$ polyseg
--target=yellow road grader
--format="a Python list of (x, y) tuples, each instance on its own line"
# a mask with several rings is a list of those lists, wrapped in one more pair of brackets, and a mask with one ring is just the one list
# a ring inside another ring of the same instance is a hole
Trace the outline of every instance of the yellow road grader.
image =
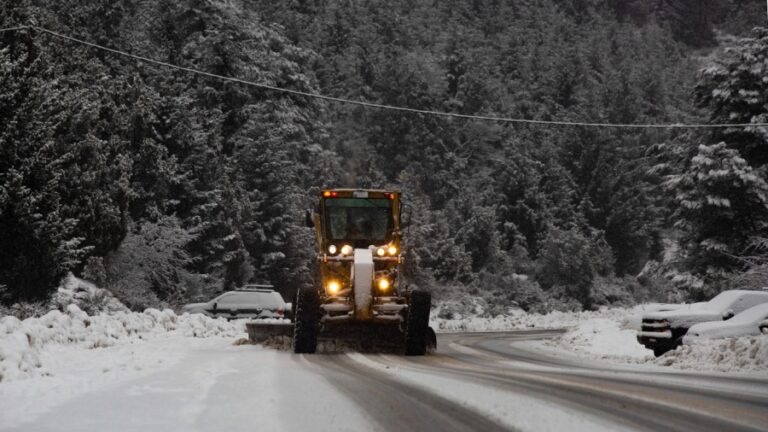
[(315, 231), (317, 249), (313, 285), (299, 289), (293, 306), (294, 324), (261, 323), (255, 320), (246, 324), (251, 341), (261, 342), (272, 336), (292, 336), (292, 346), (295, 353), (311, 354), (317, 350), (318, 340), (355, 340), (361, 348), (394, 349), (408, 355), (424, 355), (428, 348), (436, 348), (435, 332), (428, 326), (431, 303), (430, 292), (409, 288), (404, 279), (402, 246), (403, 234), (403, 209), (400, 193), (396, 191), (349, 189), (322, 190), (313, 208), (307, 211), (306, 224)]
[(402, 227), (402, 205), (398, 191), (344, 189), (323, 190), (315, 207), (307, 213), (307, 225), (315, 230), (317, 245), (317, 269), (313, 286), (299, 289), (294, 306), (295, 318), (292, 349), (297, 353), (315, 353), (318, 337), (341, 338), (352, 335), (372, 343), (398, 344), (406, 355), (424, 355), (427, 347), (435, 343), (434, 332), (428, 326), (431, 303), (431, 295), (425, 291), (409, 289), (403, 280)]

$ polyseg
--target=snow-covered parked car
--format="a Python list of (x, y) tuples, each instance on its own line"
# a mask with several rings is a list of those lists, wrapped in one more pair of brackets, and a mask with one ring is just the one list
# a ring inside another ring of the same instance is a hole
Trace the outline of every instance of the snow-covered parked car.
[(228, 319), (251, 318), (260, 319), (273, 318), (280, 319), (285, 318), (291, 313), (291, 304), (285, 302), (280, 294), (274, 290), (271, 285), (248, 285), (238, 290), (226, 292), (207, 302), (188, 304), (182, 307), (182, 312), (189, 313), (201, 313), (213, 317), (224, 317)]
[(701, 339), (708, 339), (745, 336), (757, 335), (761, 334), (761, 324), (768, 319), (768, 303), (764, 303), (752, 307), (737, 314), (732, 318), (726, 321), (719, 321), (699, 323), (699, 324), (692, 325), (683, 339), (683, 344), (689, 344)]
[(637, 334), (637, 342), (654, 351), (654, 355), (659, 356), (666, 352), (674, 349), (682, 343), (682, 339), (692, 325), (704, 322), (728, 320), (737, 314), (756, 305), (768, 302), (768, 291), (742, 290), (731, 290), (720, 293), (708, 302), (693, 304), (689, 306), (669, 311), (651, 312), (643, 315), (641, 329)]

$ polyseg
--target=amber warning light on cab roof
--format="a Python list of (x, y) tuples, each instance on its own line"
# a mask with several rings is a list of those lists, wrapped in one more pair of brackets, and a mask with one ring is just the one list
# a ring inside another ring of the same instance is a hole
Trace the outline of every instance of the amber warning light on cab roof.
[[(323, 191), (323, 198), (338, 198), (339, 196), (339, 192), (337, 191)], [(391, 192), (384, 192), (383, 195), (380, 191), (379, 193), (390, 199), (395, 199), (396, 194)], [(346, 192), (344, 196), (349, 196), (349, 192)], [(366, 194), (367, 196), (367, 191)]]

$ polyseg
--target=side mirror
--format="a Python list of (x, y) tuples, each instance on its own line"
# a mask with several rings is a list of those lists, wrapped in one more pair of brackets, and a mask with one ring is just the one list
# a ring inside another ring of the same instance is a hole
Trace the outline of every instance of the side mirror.
[(308, 228), (313, 228), (314, 226), (314, 222), (312, 216), (312, 211), (309, 209), (306, 210), (305, 219), (305, 223)]
[(293, 304), (290, 302), (286, 303), (285, 304), (285, 312), (288, 313), (292, 312), (293, 310)]
[(731, 318), (735, 315), (733, 310), (731, 309), (730, 309), (723, 313), (723, 320), (727, 320)]

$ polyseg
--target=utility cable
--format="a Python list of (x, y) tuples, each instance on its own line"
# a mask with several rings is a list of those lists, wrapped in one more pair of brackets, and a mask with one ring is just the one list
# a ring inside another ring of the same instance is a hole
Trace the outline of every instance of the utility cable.
[(28, 25), (2, 29), (0, 32), (13, 31), (25, 29), (32, 29), (51, 36), (140, 61), (168, 68), (253, 87), (289, 94), (324, 100), (337, 103), (354, 105), (379, 109), (435, 116), (504, 123), (530, 124), (541, 125), (594, 127), (599, 128), (652, 129), (700, 129), (768, 127), (768, 123), (721, 123), (709, 124), (703, 123), (685, 124), (681, 123), (651, 124), (615, 123), (539, 120), (463, 114), (395, 106), (341, 98), (315, 93), (284, 88), (211, 73), (165, 62), (111, 48), (59, 33), (38, 26)]
[(11, 31), (14, 31), (21, 30), (29, 28), (29, 26), (20, 26), (16, 27), (6, 28), (0, 29), (0, 33)]

